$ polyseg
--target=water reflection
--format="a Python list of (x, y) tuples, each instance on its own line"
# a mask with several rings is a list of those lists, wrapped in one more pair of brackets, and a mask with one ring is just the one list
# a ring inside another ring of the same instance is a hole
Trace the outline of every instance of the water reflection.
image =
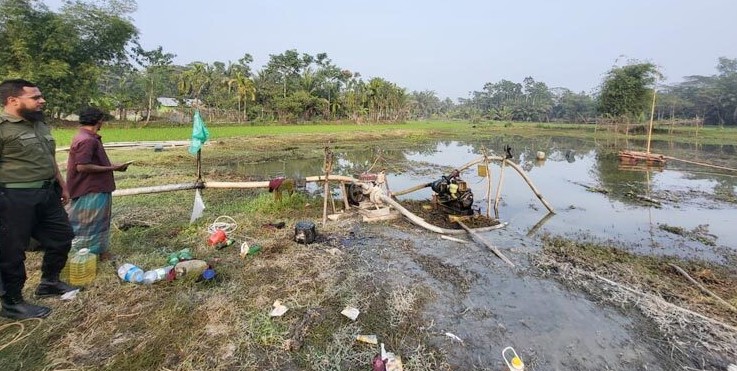
[[(485, 149), (492, 155), (502, 156), (505, 144), (512, 147), (513, 161), (526, 170), (533, 183), (556, 210), (556, 215), (550, 215), (520, 176), (510, 169), (505, 170), (500, 217), (521, 234), (532, 236), (548, 233), (572, 236), (589, 235), (600, 240), (619, 240), (644, 253), (669, 254), (707, 258), (715, 258), (713, 248), (686, 236), (678, 236), (659, 227), (664, 225), (679, 227), (687, 231), (706, 226), (708, 233), (716, 236), (716, 245), (731, 248), (737, 247), (737, 234), (732, 233), (737, 178), (690, 165), (669, 162), (665, 170), (651, 169), (625, 169), (620, 167), (615, 151), (622, 143), (597, 142), (565, 137), (525, 138), (514, 136), (500, 136), (491, 140), (467, 141), (439, 141), (405, 144), (398, 147), (372, 143), (359, 150), (333, 149), (337, 160), (333, 173), (355, 177), (363, 171), (386, 169), (392, 190), (401, 190), (432, 181), (475, 158)], [(276, 176), (302, 177), (322, 174), (322, 158), (304, 159), (295, 158), (263, 163), (234, 162), (230, 168), (244, 176), (267, 179)], [(667, 143), (654, 143), (653, 151), (678, 151), (679, 155), (695, 159), (717, 159), (734, 167), (735, 146), (702, 146)], [(478, 175), (475, 166), (461, 174), (474, 193), (475, 205), (485, 213), (488, 204), (486, 178)], [(427, 188), (404, 196), (399, 199), (430, 199), (431, 190)], [(493, 187), (491, 198), (495, 195), (500, 169), (497, 163), (490, 166)], [(546, 161), (536, 161), (536, 151), (546, 152)], [(661, 206), (643, 201), (647, 199), (656, 200)]]

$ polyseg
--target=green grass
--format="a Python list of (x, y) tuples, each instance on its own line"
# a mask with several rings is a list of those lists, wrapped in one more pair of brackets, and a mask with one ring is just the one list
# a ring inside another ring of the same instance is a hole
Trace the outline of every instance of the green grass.
[[(436, 130), (451, 132), (461, 126), (467, 126), (467, 124), (459, 122), (414, 122), (410, 123), (376, 124), (367, 125), (325, 124), (293, 125), (264, 125), (260, 126), (228, 125), (208, 125), (211, 140), (215, 140), (234, 137), (275, 136), (302, 134), (320, 134), (361, 132), (370, 133), (387, 132), (397, 130), (415, 131)], [(143, 128), (129, 128), (111, 125), (102, 128), (100, 132), (106, 142), (152, 141), (188, 140), (191, 136), (192, 130), (191, 126), (153, 127)], [(77, 130), (76, 128), (55, 128), (53, 132), (59, 146), (68, 146)]]
[[(566, 136), (596, 139), (613, 138), (646, 139), (646, 134), (625, 134), (608, 131), (606, 127), (587, 124), (520, 122), (496, 122), (488, 121), (472, 124), (466, 121), (413, 121), (404, 123), (372, 124), (322, 123), (292, 125), (255, 125), (209, 124), (210, 139), (214, 141), (227, 138), (271, 136), (275, 137), (335, 135), (348, 138), (352, 135), (362, 134), (391, 135), (413, 140), (429, 137), (460, 138), (496, 136), (500, 134), (530, 136)], [(166, 126), (162, 122), (151, 127), (130, 128), (114, 123), (104, 126), (100, 133), (106, 143), (115, 142), (144, 141), (165, 141), (188, 140), (191, 136), (191, 125)], [(705, 144), (732, 144), (737, 142), (737, 128), (706, 127), (697, 129), (690, 127), (674, 127), (671, 133), (669, 129), (656, 130), (652, 137), (653, 141), (666, 141)], [(54, 128), (53, 133), (60, 148), (69, 145), (77, 128)]]

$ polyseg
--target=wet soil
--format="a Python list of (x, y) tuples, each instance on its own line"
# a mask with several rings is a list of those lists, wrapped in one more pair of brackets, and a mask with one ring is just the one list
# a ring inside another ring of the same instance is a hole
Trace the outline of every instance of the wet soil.
[[(654, 292), (681, 305), (733, 325), (729, 311), (712, 304), (675, 273), (671, 272), (655, 280), (658, 273), (639, 268), (661, 264), (624, 253), (600, 253), (607, 247), (577, 247), (574, 242), (564, 250), (556, 240), (536, 241), (506, 229), (485, 232), (484, 236), (507, 255), (517, 266), (511, 268), (493, 255), (488, 249), (472, 242), (460, 243), (441, 239), (437, 235), (414, 226), (403, 220), (390, 225), (354, 224), (352, 232), (354, 238), (364, 237), (362, 242), (347, 243), (345, 248), (386, 285), (402, 285), (424, 293), (428, 299), (413, 324), (427, 337), (428, 344), (445, 354), (450, 370), (504, 370), (501, 350), (512, 345), (525, 361), (527, 370), (633, 370), (724, 369), (736, 355), (731, 351), (719, 348), (719, 338), (712, 345), (703, 335), (704, 327), (680, 328), (677, 332), (663, 326), (632, 302), (613, 300), (604, 283), (583, 284), (584, 280), (556, 273), (559, 266), (575, 260), (575, 266), (588, 272), (598, 272), (622, 283), (652, 282)], [(678, 262), (727, 298), (737, 298), (735, 273), (712, 265)]]

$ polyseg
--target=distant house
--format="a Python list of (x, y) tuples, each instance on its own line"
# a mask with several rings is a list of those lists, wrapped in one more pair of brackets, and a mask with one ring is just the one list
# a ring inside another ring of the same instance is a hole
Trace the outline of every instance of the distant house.
[(160, 117), (173, 122), (187, 122), (191, 115), (191, 111), (182, 109), (185, 107), (202, 106), (202, 101), (198, 99), (193, 99), (189, 98), (181, 100), (170, 97), (158, 97), (157, 100), (156, 116)]
[(157, 101), (160, 107), (162, 107), (175, 108), (179, 106), (179, 102), (176, 98), (164, 97), (159, 97), (158, 96)]
[[(157, 101), (160, 108), (159, 111), (163, 112), (167, 112), (172, 110), (180, 106), (180, 102), (177, 98), (165, 97), (158, 97)], [(190, 107), (195, 105), (200, 106), (202, 105), (202, 101), (198, 99), (187, 98), (187, 99), (182, 100), (183, 106)]]

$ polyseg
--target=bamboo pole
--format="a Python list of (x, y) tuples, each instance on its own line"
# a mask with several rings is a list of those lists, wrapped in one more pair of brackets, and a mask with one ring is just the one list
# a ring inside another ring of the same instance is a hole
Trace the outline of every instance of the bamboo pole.
[(647, 143), (647, 148), (646, 153), (649, 154), (650, 152), (650, 148), (652, 132), (654, 116), (656, 97), (656, 92), (657, 91), (653, 90), (653, 96), (651, 110), (651, 114), (650, 118), (648, 134)]
[[(492, 205), (491, 200), (492, 182), (491, 171), (487, 154), (484, 148), (484, 159), (483, 166), (485, 167), (485, 171), (487, 183), (487, 187), (486, 194), (487, 203), (486, 214), (487, 218), (490, 218), (491, 208)], [(498, 215), (496, 217), (498, 220)]]
[(335, 200), (332, 196), (332, 194), (331, 193), (330, 201), (332, 209), (332, 213), (334, 214), (337, 213), (336, 204), (335, 205)]
[(726, 167), (715, 165), (705, 163), (686, 160), (668, 156), (662, 156), (666, 159), (678, 161), (691, 164), (697, 165), (714, 168), (724, 170), (730, 171), (737, 172), (737, 169)]
[(501, 251), (480, 235), (467, 226), (461, 221), (456, 222), (467, 232), (471, 235), (472, 239), (479, 243), (484, 245), (492, 251), (496, 255), (505, 262), (512, 267), (515, 267), (514, 263), (501, 253)]
[(196, 158), (197, 170), (197, 180), (198, 182), (202, 180), (202, 173), (201, 154), (201, 149), (198, 149)]
[(495, 216), (498, 220), (499, 216), (498, 206), (499, 202), (504, 178), (504, 171), (505, 163), (508, 161), (504, 160), (503, 160), (501, 164), (500, 171), (499, 180), (496, 194), (494, 202), (494, 208)]
[(328, 200), (329, 184), (328, 175), (326, 175), (326, 179), (324, 183), (324, 197), (323, 212), (323, 216), (322, 221), (323, 227), (326, 226), (327, 222), (327, 212)]
[(350, 209), (350, 206), (347, 193), (346, 185), (344, 182), (340, 182), (340, 185), (342, 196), (344, 203), (344, 210), (347, 211)]
[(528, 185), (533, 192), (543, 204), (547, 209), (550, 213), (555, 213), (555, 212), (551, 205), (546, 201), (542, 195), (537, 189), (529, 178), (525, 173), (523, 169), (522, 169), (515, 163), (506, 159), (503, 161), (509, 165), (519, 173)]
[(329, 193), (329, 176), (332, 169), (332, 153), (329, 147), (325, 147), (325, 152), (324, 169), (325, 173), (324, 192), (323, 216), (322, 221), (323, 226), (326, 226), (327, 222), (327, 217), (328, 197), (333, 198)]
[[(358, 182), (360, 181), (352, 177), (337, 175), (332, 174), (334, 175), (330, 175), (330, 179), (331, 181), (352, 182)], [(325, 176), (311, 176), (304, 179), (308, 182), (316, 182), (328, 180)]]
[[(141, 147), (147, 148), (150, 147), (155, 147), (160, 144), (163, 147), (176, 147), (187, 146), (191, 144), (191, 141), (187, 140), (188, 141), (148, 141), (126, 142), (118, 142), (104, 143), (103, 147), (107, 149), (110, 148), (118, 148)], [(58, 147), (55, 152), (62, 152), (69, 151), (70, 147)]]
[(159, 193), (182, 190), (186, 190), (195, 189), (199, 186), (195, 183), (181, 183), (179, 184), (175, 184), (145, 187), (125, 189), (117, 190), (112, 193), (113, 196), (122, 196), (135, 195), (155, 193)]
[(390, 190), (388, 182), (388, 178), (386, 177), (385, 170), (382, 170), (380, 173), (382, 174), (384, 181), (384, 185), (386, 189), (386, 193), (389, 195), (393, 195), (392, 194)]
[(703, 292), (715, 299), (721, 304), (727, 308), (732, 311), (737, 312), (737, 308), (714, 293), (708, 289), (689, 275), (685, 270), (674, 264), (669, 263), (668, 265), (675, 269), (679, 273), (683, 276), (689, 281), (695, 285)]

